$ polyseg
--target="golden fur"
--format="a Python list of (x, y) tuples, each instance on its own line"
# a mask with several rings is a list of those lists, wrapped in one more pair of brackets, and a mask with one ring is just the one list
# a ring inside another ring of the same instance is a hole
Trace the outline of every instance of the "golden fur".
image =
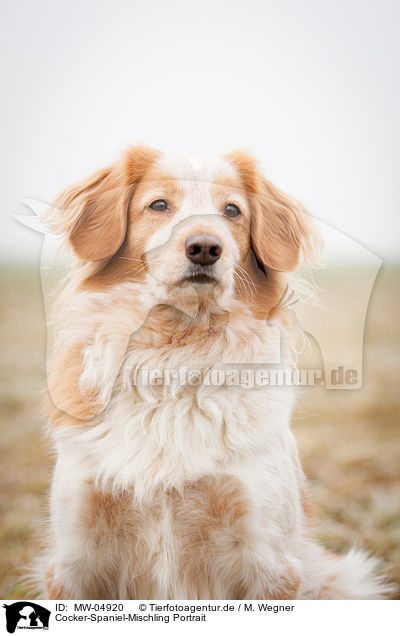
[[(227, 386), (126, 386), (125, 369), (140, 370), (148, 364), (162, 370), (190, 365), (203, 371), (220, 367), (222, 361), (257, 364), (270, 347), (268, 327), (278, 325), (282, 333), (284, 359), (291, 365), (289, 341), (295, 325), (290, 313), (279, 304), (290, 272), (297, 268), (302, 254), (307, 262), (316, 260), (321, 242), (312, 222), (299, 204), (281, 192), (262, 175), (255, 161), (242, 151), (207, 161), (170, 156), (145, 147), (132, 147), (121, 160), (62, 193), (45, 219), (52, 231), (64, 235), (77, 261), (55, 309), (56, 339), (49, 366), (48, 420), (58, 457), (52, 492), (52, 531), (46, 555), (51, 564), (45, 582), (48, 598), (306, 598), (359, 597), (384, 593), (377, 583), (367, 581), (374, 567), (357, 555), (358, 573), (351, 579), (347, 562), (315, 568), (315, 562), (325, 563), (323, 551), (308, 536), (309, 505), (302, 471), (289, 425), (292, 396), (284, 387), (252, 392), (228, 390)], [(201, 233), (217, 237), (224, 249), (214, 269), (214, 283), (187, 285), (186, 237)], [(155, 199), (168, 202), (166, 213), (155, 213), (150, 206)], [(225, 217), (227, 203), (239, 206), (241, 214), (236, 218)]]

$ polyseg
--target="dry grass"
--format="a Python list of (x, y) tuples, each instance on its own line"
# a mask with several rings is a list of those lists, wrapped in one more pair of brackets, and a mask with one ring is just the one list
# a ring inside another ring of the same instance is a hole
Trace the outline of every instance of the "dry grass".
[[(400, 361), (396, 351), (400, 338), (398, 279), (400, 268), (390, 267), (380, 273), (370, 304), (365, 339), (364, 387), (355, 391), (326, 391), (321, 388), (302, 389), (300, 403), (294, 425), (304, 467), (309, 479), (321, 540), (331, 549), (339, 553), (355, 543), (385, 558), (391, 578), (400, 584), (400, 438), (398, 430)], [(41, 433), (43, 423), (40, 411), (40, 391), (44, 384), (45, 340), (44, 317), (39, 274), (34, 268), (2, 266), (1, 270), (3, 290), (0, 299), (3, 320), (0, 376), (2, 389), (0, 455), (2, 468), (0, 505), (2, 514), (0, 537), (2, 547), (0, 561), (0, 597), (7, 599), (25, 598), (28, 592), (20, 580), (21, 574), (37, 549), (35, 537), (40, 526), (40, 516), (45, 509), (51, 469), (51, 460)], [(342, 293), (345, 289), (350, 303), (354, 293), (354, 282), (345, 271), (336, 275), (333, 282)], [(361, 277), (365, 274), (361, 270), (356, 274)]]

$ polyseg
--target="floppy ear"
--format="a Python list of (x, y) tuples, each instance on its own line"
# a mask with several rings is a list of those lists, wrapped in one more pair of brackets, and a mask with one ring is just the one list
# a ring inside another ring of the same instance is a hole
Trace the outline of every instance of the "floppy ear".
[(314, 262), (318, 259), (319, 239), (316, 230), (308, 214), (298, 202), (284, 194), (264, 177), (258, 173), (257, 178), (257, 191), (253, 197), (251, 235), (251, 244), (258, 261), (268, 268), (285, 272), (293, 271), (299, 264), (301, 252), (307, 262)]
[(69, 232), (68, 239), (74, 251), (81, 260), (90, 261), (96, 261), (111, 257), (120, 247), (125, 237), (127, 222), (128, 194), (129, 190), (122, 167), (116, 165), (97, 174), (65, 193), (60, 202), (64, 208), (73, 208), (75, 220)]
[(319, 251), (322, 246), (322, 241), (310, 217), (299, 203), (284, 194), (263, 176), (255, 160), (248, 154), (240, 149), (228, 154), (228, 158), (238, 171), (251, 208), (251, 250), (245, 266), (254, 285), (253, 292), (247, 301), (256, 317), (262, 320), (271, 317), (281, 301), (286, 284), (285, 272), (290, 272), (298, 266), (301, 254), (309, 264), (318, 262)]
[(321, 241), (318, 233), (306, 210), (296, 201), (283, 193), (263, 176), (255, 160), (244, 151), (238, 150), (227, 156), (238, 170), (247, 194), (251, 207), (251, 245), (260, 267), (285, 272), (295, 270), (299, 263), (301, 252), (308, 263), (317, 262)]
[(111, 258), (121, 246), (126, 236), (129, 203), (133, 193), (134, 185), (143, 177), (144, 173), (157, 154), (154, 150), (144, 147), (133, 147), (126, 154), (124, 158), (110, 167), (100, 171), (83, 181), (67, 189), (58, 196), (55, 203), (56, 211), (50, 210), (43, 218), (44, 223), (55, 233), (66, 235), (69, 243), (76, 255), (83, 261), (96, 261)]

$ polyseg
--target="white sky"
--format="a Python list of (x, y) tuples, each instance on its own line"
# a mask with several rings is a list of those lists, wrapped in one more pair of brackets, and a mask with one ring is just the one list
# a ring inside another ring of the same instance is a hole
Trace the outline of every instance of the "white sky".
[(284, 190), (302, 200), (313, 215), (339, 230), (331, 247), (339, 259), (359, 258), (352, 253), (352, 241), (339, 242), (336, 237), (342, 232), (384, 259), (397, 259), (399, 239), (400, 57), (399, 29), (400, 3), (386, 0), (239, 0), (100, 0), (94, 1), (2, 0), (1, 77), (1, 176), (0, 204), (2, 217), (1, 250), (2, 257), (38, 258), (42, 237), (14, 221), (10, 213), (26, 211), (19, 201), (28, 197), (49, 203), (59, 190), (114, 160), (129, 143), (143, 142), (161, 149), (176, 149), (193, 152), (226, 152), (237, 146), (246, 147), (265, 164), (267, 176)]

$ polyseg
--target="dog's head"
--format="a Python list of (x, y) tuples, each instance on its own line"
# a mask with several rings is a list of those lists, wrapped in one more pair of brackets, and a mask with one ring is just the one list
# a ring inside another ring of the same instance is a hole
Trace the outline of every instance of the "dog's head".
[(294, 270), (298, 265), (301, 253), (310, 261), (315, 255), (318, 247), (318, 238), (312, 223), (300, 205), (282, 193), (262, 175), (255, 161), (246, 153), (238, 151), (222, 157), (183, 156), (171, 153), (164, 154), (146, 147), (132, 147), (122, 160), (63, 193), (56, 203), (62, 211), (49, 223), (56, 231), (65, 233), (72, 248), (81, 263), (96, 263), (86, 284), (100, 286), (114, 285), (128, 280), (145, 282), (157, 303), (165, 303), (175, 298), (181, 301), (195, 292), (202, 307), (217, 307), (228, 310), (234, 298), (247, 302), (256, 318), (267, 318), (279, 300), (282, 289), (281, 273)]

